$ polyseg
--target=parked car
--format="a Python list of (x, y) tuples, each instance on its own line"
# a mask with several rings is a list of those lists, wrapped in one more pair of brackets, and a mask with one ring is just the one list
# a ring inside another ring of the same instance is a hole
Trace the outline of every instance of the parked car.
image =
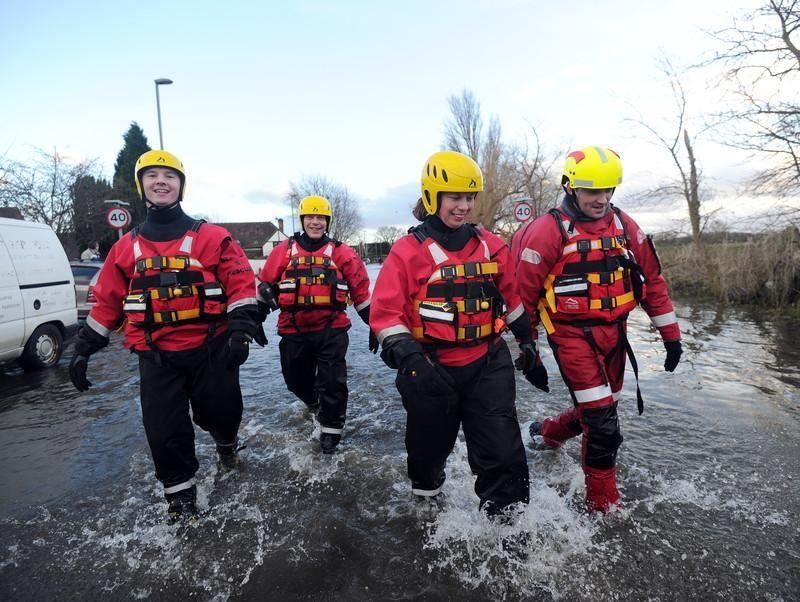
[(48, 368), (57, 364), (63, 352), (63, 341), (78, 329), (74, 281), (67, 257), (61, 243), (53, 230), (48, 225), (15, 219), (0, 218), (0, 362), (16, 360), (26, 369)]
[(71, 262), (70, 265), (74, 279), (77, 308), (79, 320), (85, 320), (92, 306), (96, 301), (91, 293), (92, 288), (96, 282), (103, 263), (96, 261), (82, 261), (78, 262)]

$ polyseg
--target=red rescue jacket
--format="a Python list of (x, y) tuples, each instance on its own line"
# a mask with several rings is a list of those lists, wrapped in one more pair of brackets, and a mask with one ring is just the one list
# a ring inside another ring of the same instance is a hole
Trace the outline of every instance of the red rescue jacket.
[(338, 329), (349, 327), (351, 323), (344, 310), (350, 302), (359, 311), (370, 305), (369, 279), (363, 262), (353, 249), (346, 244), (331, 240), (313, 252), (303, 248), (294, 236), (277, 245), (271, 252), (258, 277), (260, 281), (275, 288), (281, 311), (278, 322), (278, 333), (282, 335), (323, 330), (327, 327)]
[(156, 243), (130, 231), (111, 248), (93, 291), (97, 299), (87, 318), (87, 325), (106, 337), (125, 316), (125, 346), (138, 351), (151, 350), (176, 351), (195, 348), (203, 344), (209, 336), (215, 336), (227, 329), (226, 314), (239, 307), (256, 303), (255, 281), (252, 269), (243, 251), (224, 228), (199, 221), (179, 239)]
[(391, 335), (409, 332), (428, 351), (434, 352), (438, 361), (446, 365), (466, 365), (487, 354), (489, 340), (494, 336), (493, 323), (495, 318), (506, 312), (506, 323), (512, 322), (522, 315), (523, 307), (517, 292), (513, 267), (506, 244), (498, 236), (478, 227), (475, 233), (459, 251), (448, 251), (431, 238), (420, 239), (412, 233), (398, 240), (393, 246), (382, 268), (374, 288), (370, 324), (380, 341)]
[(570, 232), (570, 217), (561, 208), (539, 217), (514, 239), (513, 255), (518, 258), (517, 271), (522, 299), (534, 325), (541, 321), (549, 333), (558, 329), (558, 323), (595, 324), (611, 323), (626, 319), (629, 312), (640, 302), (665, 340), (680, 340), (680, 331), (652, 239), (644, 233), (632, 218), (612, 205), (607, 215), (597, 220), (575, 222)]

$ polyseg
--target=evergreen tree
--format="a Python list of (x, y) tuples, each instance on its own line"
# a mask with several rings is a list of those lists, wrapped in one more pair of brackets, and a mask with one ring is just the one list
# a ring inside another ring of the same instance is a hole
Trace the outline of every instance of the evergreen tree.
[(132, 224), (136, 225), (144, 221), (146, 214), (145, 204), (140, 200), (136, 189), (134, 177), (134, 170), (136, 162), (141, 155), (151, 149), (142, 129), (136, 122), (132, 122), (127, 132), (123, 135), (124, 145), (118, 154), (115, 165), (113, 184), (114, 193), (116, 198), (130, 203), (129, 210), (132, 216)]
[(117, 232), (109, 227), (104, 219), (109, 206), (102, 201), (114, 198), (114, 192), (111, 186), (106, 180), (96, 178), (92, 176), (82, 176), (77, 179), (72, 187), (72, 197), (74, 212), (74, 237), (79, 249), (83, 250), (91, 243), (95, 241), (100, 242), (101, 255), (105, 256), (118, 237)]

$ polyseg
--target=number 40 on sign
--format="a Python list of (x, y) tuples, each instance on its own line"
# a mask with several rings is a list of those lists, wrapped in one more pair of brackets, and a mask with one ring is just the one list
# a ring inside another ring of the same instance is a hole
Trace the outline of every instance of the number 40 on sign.
[(514, 214), (517, 221), (524, 222), (528, 220), (532, 217), (533, 213), (532, 207), (529, 203), (524, 201), (520, 201), (515, 204), (514, 209)]

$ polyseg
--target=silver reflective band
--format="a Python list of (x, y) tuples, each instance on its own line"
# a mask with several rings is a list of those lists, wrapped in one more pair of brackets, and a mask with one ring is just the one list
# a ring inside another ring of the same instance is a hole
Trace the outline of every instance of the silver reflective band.
[(657, 328), (673, 324), (677, 322), (676, 315), (674, 311), (672, 311), (667, 313), (656, 316), (651, 316), (651, 321), (656, 328)]
[(194, 477), (187, 481), (173, 486), (168, 487), (164, 487), (164, 494), (170, 494), (174, 493), (191, 488), (195, 483)]
[(257, 301), (255, 297), (250, 297), (248, 298), (244, 298), (232, 303), (228, 305), (227, 312), (229, 313), (234, 310), (240, 307), (248, 305), (256, 305)]
[(601, 385), (593, 388), (573, 391), (573, 392), (578, 403), (587, 403), (600, 400), (607, 397), (611, 397), (612, 393), (610, 387), (607, 385)]
[(441, 486), (437, 488), (432, 490), (427, 490), (415, 488), (412, 488), (412, 493), (419, 496), (426, 497), (432, 497), (439, 494), (442, 490)]
[(377, 333), (378, 340), (382, 345), (385, 338), (397, 334), (411, 334), (411, 332), (406, 326), (402, 325), (397, 325), (388, 327)]
[(371, 295), (367, 300), (355, 306), (356, 311), (360, 311), (365, 308), (369, 306), (371, 303)]
[(572, 185), (572, 188), (594, 188), (594, 180), (583, 180), (575, 179)]
[(206, 296), (207, 295), (221, 295), (223, 292), (221, 288), (214, 288), (212, 289), (205, 289)]
[(588, 283), (576, 283), (578, 284), (567, 285), (563, 285), (555, 286), (553, 290), (556, 294), (560, 294), (578, 291), (584, 291), (588, 290)]
[(599, 147), (594, 147), (600, 157), (600, 158), (603, 163), (607, 163), (608, 162), (608, 158), (603, 150)]
[(98, 334), (107, 339), (109, 337), (111, 330), (105, 327), (90, 315), (86, 319), (86, 325), (93, 330)]
[(145, 311), (147, 307), (146, 303), (125, 303), (123, 306), (123, 311)]
[(455, 315), (452, 313), (444, 311), (439, 311), (427, 308), (421, 307), (419, 311), (420, 316), (438, 320), (442, 321), (453, 322)]
[(507, 324), (513, 323), (517, 319), (524, 313), (524, 307), (521, 303), (513, 310), (508, 312), (506, 319)]
[(341, 428), (337, 428), (321, 426), (321, 433), (337, 434), (341, 434), (344, 430)]

